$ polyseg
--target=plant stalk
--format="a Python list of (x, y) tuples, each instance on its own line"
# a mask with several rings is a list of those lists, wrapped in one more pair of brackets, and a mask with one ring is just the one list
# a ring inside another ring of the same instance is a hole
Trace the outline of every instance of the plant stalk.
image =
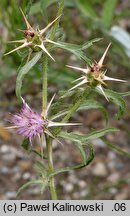
[(43, 62), (43, 74), (42, 89), (42, 116), (45, 116), (47, 105), (47, 74), (48, 62), (48, 58), (46, 55)]
[(87, 98), (90, 93), (90, 89), (88, 89), (85, 91), (84, 92), (79, 98), (77, 102), (73, 105), (72, 106), (70, 109), (70, 110), (67, 114), (62, 120), (62, 122), (66, 122), (70, 119), (80, 106), (83, 102), (85, 98)]
[[(80, 96), (78, 100), (74, 105), (72, 104), (69, 111), (65, 117), (63, 118), (61, 122), (65, 123), (70, 119), (80, 106), (83, 102), (85, 99), (86, 97), (86, 100), (89, 95), (90, 95), (91, 89), (86, 89), (88, 90), (84, 91), (84, 93)], [(60, 133), (62, 127), (58, 127), (60, 128), (56, 128), (53, 132), (53, 135), (56, 136)]]
[[(42, 91), (42, 116), (44, 117), (46, 113), (47, 105), (47, 76), (48, 62), (48, 58), (47, 54), (44, 58), (43, 65), (43, 74)], [(46, 142), (48, 158), (48, 172), (51, 173), (53, 172), (53, 166), (52, 149), (52, 138), (48, 137), (48, 139), (46, 136)], [(56, 190), (55, 186), (54, 177), (50, 177), (49, 182), (51, 196), (52, 200), (56, 200), (57, 198)], [(50, 34), (50, 40), (53, 40), (55, 36), (57, 28), (59, 23), (59, 18), (55, 23)], [(59, 4), (59, 8), (58, 11), (57, 16), (61, 15), (64, 7), (64, 0), (61, 0)], [(51, 48), (51, 44), (48, 44), (47, 48), (49, 49)]]
[[(47, 145), (48, 159), (48, 172), (51, 173), (53, 172), (53, 165), (52, 150), (52, 139), (49, 137), (47, 140)], [(53, 176), (49, 178), (49, 184), (51, 196), (52, 200), (57, 200), (57, 196), (56, 189), (55, 185), (54, 176)]]

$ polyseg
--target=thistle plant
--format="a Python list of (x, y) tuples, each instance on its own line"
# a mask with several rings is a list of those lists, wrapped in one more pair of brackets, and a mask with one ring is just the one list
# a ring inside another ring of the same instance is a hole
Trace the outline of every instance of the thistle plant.
[[(22, 147), (28, 152), (38, 155), (38, 161), (36, 161), (36, 168), (38, 175), (36, 179), (28, 182), (19, 189), (18, 193), (29, 186), (33, 184), (39, 185), (42, 194), (48, 187), (51, 195), (51, 199), (57, 199), (57, 193), (55, 183), (55, 176), (61, 173), (84, 168), (90, 164), (94, 158), (94, 154), (93, 145), (91, 144), (91, 140), (100, 138), (110, 147), (118, 151), (130, 156), (130, 154), (112, 145), (102, 137), (107, 133), (112, 132), (116, 132), (118, 129), (111, 127), (106, 127), (97, 131), (95, 130), (85, 135), (71, 132), (70, 134), (64, 126), (72, 125), (77, 128), (81, 126), (83, 122), (73, 123), (69, 122), (71, 117), (79, 110), (100, 108), (106, 120), (108, 123), (108, 113), (102, 104), (95, 99), (95, 95), (101, 94), (106, 98), (108, 102), (112, 102), (119, 107), (119, 111), (117, 115), (118, 120), (123, 116), (126, 106), (123, 97), (129, 95), (129, 92), (122, 93), (118, 93), (109, 89), (109, 85), (106, 84), (106, 81), (114, 81), (125, 82), (127, 81), (109, 77), (106, 74), (107, 70), (104, 64), (106, 55), (110, 46), (110, 43), (98, 62), (91, 61), (85, 53), (85, 50), (101, 39), (97, 38), (87, 42), (82, 45), (71, 44), (64, 42), (57, 38), (56, 33), (59, 27), (60, 21), (61, 20), (64, 6), (64, 0), (59, 1), (59, 7), (56, 18), (52, 21), (44, 28), (41, 31), (38, 27), (34, 29), (27, 19), (22, 9), (20, 9), (26, 26), (26, 30), (20, 30), (24, 35), (24, 39), (16, 40), (10, 43), (22, 44), (4, 55), (10, 54), (16, 51), (27, 48), (29, 52), (24, 61), (24, 65), (19, 69), (16, 84), (16, 96), (22, 103), (21, 111), (11, 116), (10, 123), (8, 129), (15, 128), (19, 136), (23, 136), (23, 140)], [(60, 89), (55, 98), (55, 94), (50, 101), (48, 99), (49, 92), (48, 91), (48, 77), (49, 69), (48, 62), (54, 60), (51, 53), (52, 51), (57, 49), (57, 47), (70, 52), (77, 56), (80, 60), (85, 62), (87, 68), (82, 68), (78, 66), (74, 66), (67, 65), (68, 68), (77, 70), (81, 72), (82, 76), (73, 82), (79, 82), (74, 86), (70, 85), (68, 90), (61, 93)], [(42, 65), (42, 101), (41, 114), (31, 108), (23, 98), (21, 90), (23, 85), (23, 80), (25, 76), (37, 63)], [(72, 141), (75, 145), (81, 156), (81, 163), (70, 167), (65, 167), (57, 169), (54, 169), (53, 164), (53, 140), (56, 140), (60, 144), (64, 145), (64, 140), (67, 139)], [(34, 146), (34, 138), (38, 136), (38, 140), (40, 147), (40, 151), (36, 150)], [(70, 98), (72, 102), (67, 104), (66, 99)], [(43, 142), (46, 142), (46, 149), (43, 149)], [(88, 148), (87, 156), (85, 152), (85, 148)]]

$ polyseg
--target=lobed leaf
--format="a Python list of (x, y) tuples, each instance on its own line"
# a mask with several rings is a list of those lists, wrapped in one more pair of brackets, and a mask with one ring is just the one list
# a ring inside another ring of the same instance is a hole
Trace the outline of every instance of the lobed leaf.
[(93, 45), (93, 43), (100, 41), (103, 38), (96, 38), (94, 39), (93, 39), (87, 42), (82, 45), (73, 44), (69, 43), (61, 42), (60, 41), (55, 44), (55, 47), (58, 47), (66, 50), (72, 53), (78, 57), (79, 59), (83, 59), (89, 66), (92, 62), (88, 57), (86, 57), (85, 53), (83, 51)]
[(106, 128), (98, 131), (94, 131), (90, 133), (89, 133), (86, 135), (71, 133), (70, 133), (63, 131), (58, 134), (59, 137), (71, 140), (72, 141), (84, 144), (87, 142), (92, 140), (95, 139), (99, 138), (103, 136), (107, 133), (113, 132), (117, 132), (119, 130), (115, 128)]

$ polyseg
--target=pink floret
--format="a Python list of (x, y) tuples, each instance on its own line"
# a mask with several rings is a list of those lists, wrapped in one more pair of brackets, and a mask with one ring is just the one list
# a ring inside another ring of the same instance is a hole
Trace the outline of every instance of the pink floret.
[(17, 127), (17, 130), (18, 134), (23, 136), (24, 137), (29, 139), (30, 143), (32, 143), (32, 138), (37, 135), (41, 135), (43, 132), (43, 127), (47, 125), (47, 121), (42, 118), (40, 114), (32, 110), (31, 109), (27, 104), (27, 103), (24, 102), (23, 106), (20, 113), (15, 114), (10, 121), (12, 123)]

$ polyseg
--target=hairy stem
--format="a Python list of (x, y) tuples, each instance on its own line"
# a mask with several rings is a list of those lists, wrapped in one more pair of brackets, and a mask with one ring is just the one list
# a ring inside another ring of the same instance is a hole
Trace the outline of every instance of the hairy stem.
[[(49, 39), (52, 40), (54, 39), (56, 32), (57, 29), (59, 24), (59, 18), (55, 23), (55, 24), (52, 29)], [(59, 4), (59, 8), (57, 13), (57, 17), (61, 15), (64, 7), (64, 0), (61, 0)], [(48, 48), (51, 48), (49, 47), (53, 45), (52, 44), (48, 44)]]
[[(48, 172), (51, 173), (53, 172), (53, 165), (52, 150), (52, 140), (53, 139), (49, 138), (47, 140), (47, 145), (48, 159)], [(53, 175), (51, 178), (50, 176), (49, 183), (50, 191), (52, 200), (57, 200), (57, 196), (55, 184)]]
[(83, 102), (85, 99), (86, 98), (87, 98), (90, 92), (91, 91), (87, 89), (85, 92), (84, 90), (84, 92), (79, 98), (77, 102), (73, 105), (72, 106), (67, 114), (63, 119), (62, 122), (66, 122), (70, 119), (80, 106)]
[[(87, 91), (83, 91), (85, 92), (81, 95), (76, 103), (71, 105), (71, 106), (68, 113), (67, 114), (62, 120), (61, 122), (65, 123), (66, 122), (70, 119), (80, 106), (82, 104), (85, 99), (87, 99), (87, 98), (90, 94), (90, 89), (85, 90)], [(60, 133), (61, 129), (61, 127), (55, 129), (53, 134), (55, 135), (53, 136), (56, 136)]]
[[(46, 55), (43, 62), (43, 78), (42, 87), (43, 85), (42, 90), (43, 94), (42, 95), (42, 111), (43, 117), (46, 111), (47, 103), (47, 77), (48, 61), (48, 56)], [(50, 36), (50, 40), (53, 40), (55, 36), (57, 28), (58, 28), (59, 22), (59, 18), (55, 23), (51, 31)], [(60, 0), (62, 1), (59, 4), (59, 8), (57, 13), (57, 17), (62, 14), (62, 13), (64, 6), (64, 0)], [(47, 48), (49, 49), (52, 45), (53, 44), (48, 44)]]
[(42, 115), (45, 116), (47, 105), (47, 74), (48, 62), (48, 58), (46, 55), (43, 62), (43, 75), (42, 90)]
[[(47, 54), (44, 58), (43, 65), (43, 74), (42, 91), (42, 116), (44, 117), (46, 113), (47, 103), (47, 76), (48, 62), (48, 58)], [(51, 173), (53, 172), (53, 166), (52, 149), (52, 138), (49, 137), (48, 139), (46, 136), (46, 142), (48, 158), (48, 172)], [(56, 190), (54, 181), (54, 177), (50, 177), (49, 182), (51, 196), (52, 200), (56, 200), (57, 198)], [(57, 28), (59, 24), (59, 18), (55, 23), (50, 34), (50, 40), (53, 40), (55, 36)], [(57, 16), (61, 15), (64, 7), (64, 0), (61, 0), (59, 4), (59, 8), (58, 11)], [(51, 48), (52, 45), (50, 44), (48, 44), (47, 49)]]

